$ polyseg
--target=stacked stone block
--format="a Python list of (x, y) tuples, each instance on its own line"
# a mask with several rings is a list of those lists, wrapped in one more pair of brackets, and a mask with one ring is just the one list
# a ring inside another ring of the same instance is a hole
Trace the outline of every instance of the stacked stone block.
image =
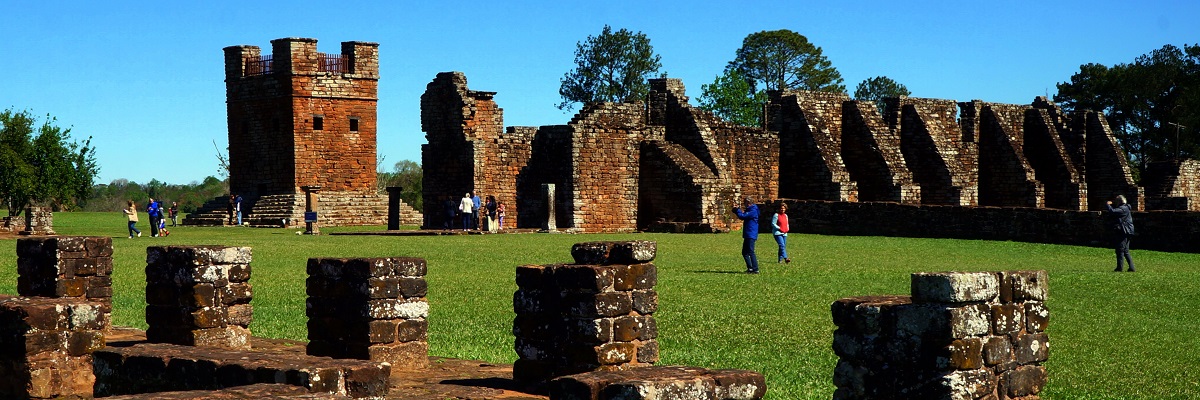
[(833, 349), (840, 358), (834, 373), (835, 399), (949, 398), (958, 399), (1036, 399), (1047, 380), (1046, 368), (1042, 365), (1049, 357), (1049, 343), (1045, 330), (1050, 316), (1045, 304), (1047, 296), (1047, 275), (1045, 271), (1008, 271), (1004, 272), (963, 272), (919, 273), (911, 275), (912, 296), (881, 296), (848, 298), (837, 301), (831, 307), (834, 323), (838, 328), (834, 334)]
[(55, 235), (52, 225), (53, 221), (53, 214), (51, 209), (47, 207), (40, 207), (32, 206), (25, 209), (25, 225), (23, 230), (19, 232), (22, 235)]
[(251, 332), (248, 327), (252, 319), (252, 288), (250, 284), (252, 254), (250, 247), (204, 246), (155, 246), (147, 248), (146, 285), (146, 321), (148, 325), (146, 335), (149, 342), (237, 349), (249, 349)]
[(656, 252), (656, 243), (650, 241), (578, 243), (571, 249), (576, 264), (530, 265), (518, 267), (516, 273), (518, 289), (513, 296), (516, 315), (514, 322), (515, 349), (519, 357), (513, 368), (513, 379), (526, 386), (538, 387), (555, 377), (593, 371), (613, 371), (648, 366), (658, 361), (657, 326), (653, 314), (657, 309), (657, 294), (654, 289), (658, 273), (652, 262)]
[(344, 259), (332, 258), (313, 258), (308, 260), (307, 307), (309, 342), (307, 349), (308, 355), (371, 360), (389, 363), (393, 369), (421, 369), (428, 365), (427, 321), (429, 306), (426, 299), (427, 285), (424, 278), (427, 269), (425, 259), (393, 257)]
[(92, 398), (95, 379), (92, 353), (104, 346), (105, 319), (100, 304), (80, 299), (33, 297), (0, 297), (0, 398), (48, 399), (53, 398)]
[(61, 236), (22, 238), (17, 241), (18, 293), (23, 296), (34, 296), (58, 298), (75, 298), (95, 303), (100, 307), (102, 321), (106, 330), (111, 327), (113, 254), (112, 241), (109, 237)]
[(677, 366), (654, 366), (624, 371), (601, 371), (565, 376), (551, 382), (549, 399), (608, 400), (652, 400), (685, 399), (755, 400), (763, 398), (767, 390), (763, 374), (746, 370), (710, 370), (702, 368)]

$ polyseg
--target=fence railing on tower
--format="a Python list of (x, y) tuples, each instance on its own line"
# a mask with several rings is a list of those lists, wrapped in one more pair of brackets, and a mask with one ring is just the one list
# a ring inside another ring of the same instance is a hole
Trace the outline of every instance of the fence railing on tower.
[(317, 53), (320, 60), (319, 68), (318, 72), (327, 72), (344, 73), (348, 72), (348, 60), (346, 56), (341, 54), (335, 54)]
[(244, 76), (252, 76), (269, 74), (273, 72), (273, 68), (272, 55), (263, 55), (257, 60), (251, 60), (247, 62), (244, 71)]

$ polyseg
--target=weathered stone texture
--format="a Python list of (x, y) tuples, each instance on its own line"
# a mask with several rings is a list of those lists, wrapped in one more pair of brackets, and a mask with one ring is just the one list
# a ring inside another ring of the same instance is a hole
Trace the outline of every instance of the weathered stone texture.
[(100, 308), (105, 329), (111, 328), (113, 253), (111, 237), (57, 236), (49, 237), (22, 238), (17, 241), (17, 292), (22, 296), (34, 296), (58, 298), (75, 298), (96, 303)]
[(962, 120), (956, 119), (957, 107), (955, 101), (901, 97), (886, 99), (888, 110), (886, 118), (890, 126), (900, 131), (902, 153), (916, 183), (920, 186), (921, 204), (978, 205), (978, 149), (977, 145), (978, 120), (973, 108), (965, 108)]
[(693, 367), (654, 366), (622, 371), (599, 371), (570, 375), (554, 379), (550, 384), (549, 395), (551, 399), (608, 400), (626, 399), (637, 400), (699, 399), (744, 400), (761, 399), (766, 393), (766, 384), (763, 375), (757, 372), (742, 370), (710, 370)]
[(30, 206), (25, 209), (24, 214), (24, 222), (23, 229), (18, 233), (22, 235), (54, 235), (53, 226), (53, 214), (51, 209), (47, 207)]
[(95, 379), (92, 369), (93, 358), (92, 353), (104, 346), (105, 315), (98, 303), (74, 298), (12, 297), (0, 295), (0, 397), (34, 399), (67, 398), (92, 398)]
[(394, 369), (419, 369), (428, 366), (428, 341), (427, 337), (429, 305), (426, 299), (427, 285), (425, 281), (426, 266), (424, 258), (363, 258), (349, 259), (313, 258), (308, 261), (307, 299), (308, 332), (309, 342), (306, 350), (309, 355), (339, 358), (368, 359), (373, 361), (389, 363)]
[(658, 361), (658, 329), (653, 314), (657, 309), (657, 296), (654, 291), (658, 272), (652, 262), (655, 251), (654, 242), (576, 243), (571, 252), (579, 264), (531, 265), (518, 267), (516, 273), (517, 290), (514, 295), (515, 318), (513, 328), (518, 359), (514, 365), (513, 377), (519, 384), (539, 388), (555, 377), (593, 371), (616, 371), (652, 365)]
[[(352, 225), (381, 224), (386, 221), (386, 203), (376, 192), (376, 157), (378, 62), (378, 44), (363, 42), (343, 42), (340, 54), (318, 53), (315, 39), (284, 38), (272, 40), (272, 54), (264, 57), (257, 46), (231, 46), (225, 48), (229, 146), (230, 191), (243, 196), (244, 220), (251, 220), (253, 225), (278, 226), (285, 217), (293, 224), (302, 223), (303, 203), (269, 200), (259, 206), (260, 197), (302, 195), (301, 186), (321, 185), (327, 210), (320, 214), (324, 225)], [(225, 208), (218, 198), (213, 204), (207, 204), (202, 213), (219, 214)], [(221, 223), (220, 219), (189, 218), (190, 223), (201, 224)]]
[(1149, 163), (1143, 177), (1142, 182), (1145, 188), (1146, 209), (1161, 210), (1171, 210), (1200, 211), (1200, 161), (1189, 159), (1154, 162)]
[(250, 247), (205, 246), (153, 246), (147, 248), (146, 285), (146, 305), (147, 339), (152, 342), (183, 345), (245, 349), (250, 347), (250, 334), (249, 326), (252, 321), (252, 288), (249, 282), (252, 255)]
[(803, 91), (791, 92), (771, 92), (772, 104), (768, 106), (768, 129), (779, 133), (779, 196), (786, 198), (799, 198), (841, 201), (858, 201), (858, 191), (856, 183), (852, 181), (842, 158), (842, 105), (851, 99), (845, 94)]
[[(877, 296), (840, 299), (831, 305), (832, 318), (837, 328), (834, 334), (833, 349), (840, 359), (834, 373), (835, 399), (932, 398), (1007, 400), (1036, 396), (1046, 384), (1046, 371), (1042, 364), (1049, 358), (1049, 341), (1045, 331), (1047, 316), (1044, 304), (1047, 293), (1047, 275), (1045, 271), (1006, 271), (1002, 272), (964, 272), (918, 273), (912, 275), (912, 296)], [(1029, 313), (1041, 322), (1029, 324), (1024, 321)]]

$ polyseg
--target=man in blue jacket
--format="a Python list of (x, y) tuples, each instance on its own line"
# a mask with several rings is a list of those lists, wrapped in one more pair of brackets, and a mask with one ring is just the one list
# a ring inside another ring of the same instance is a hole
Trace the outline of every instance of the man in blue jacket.
[(751, 197), (748, 196), (743, 199), (743, 203), (741, 207), (735, 207), (733, 210), (739, 218), (744, 221), (742, 234), (743, 240), (742, 255), (745, 260), (747, 269), (746, 273), (755, 274), (759, 273), (758, 263), (755, 251), (755, 246), (758, 235), (759, 227), (758, 219), (759, 217), (759, 211), (757, 206), (753, 201)]

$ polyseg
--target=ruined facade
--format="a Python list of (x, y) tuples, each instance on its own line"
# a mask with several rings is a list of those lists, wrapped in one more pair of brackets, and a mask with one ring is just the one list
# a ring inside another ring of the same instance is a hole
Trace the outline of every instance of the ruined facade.
[[(264, 56), (258, 46), (233, 46), (224, 48), (229, 136), (229, 179), (231, 192), (243, 196), (243, 219), (251, 225), (268, 226), (292, 225), (304, 222), (305, 187), (318, 188), (321, 206), (317, 211), (322, 225), (353, 225), (382, 224), (386, 222), (386, 199), (377, 193), (376, 150), (379, 61), (378, 44), (365, 42), (342, 42), (340, 54), (318, 53), (316, 39), (285, 38), (272, 40), (272, 53)], [(215, 199), (186, 221), (193, 224), (224, 224), (221, 218), (227, 207), (227, 199)]]
[(1191, 159), (1155, 162), (1149, 163), (1143, 181), (1145, 189), (1147, 206), (1157, 210), (1169, 210), (1200, 211), (1200, 161)]
[(681, 80), (652, 78), (646, 102), (587, 104), (567, 125), (503, 128), (502, 111), (493, 100), (495, 93), (469, 90), (462, 72), (439, 73), (422, 97), (422, 125), (429, 143), (423, 147), (426, 227), (444, 227), (443, 201), (457, 202), (468, 190), (495, 196), (508, 205), (508, 227), (544, 227), (549, 207), (540, 189), (543, 184), (555, 184), (555, 226), (577, 231), (723, 231), (731, 228), (731, 208), (742, 195), (759, 200), (788, 199), (933, 205), (1044, 208), (1078, 211), (1099, 210), (1117, 194), (1124, 194), (1136, 209), (1144, 209), (1142, 190), (1135, 184), (1125, 156), (1100, 112), (1068, 113), (1040, 96), (1030, 106), (901, 97), (884, 100), (882, 115), (874, 102), (856, 101), (844, 94), (803, 91), (772, 92), (764, 109), (764, 128), (736, 126), (690, 105)]

